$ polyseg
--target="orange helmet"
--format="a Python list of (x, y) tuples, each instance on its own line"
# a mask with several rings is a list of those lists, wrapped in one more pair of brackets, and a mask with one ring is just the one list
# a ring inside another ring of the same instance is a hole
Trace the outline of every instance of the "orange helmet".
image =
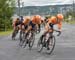
[(40, 15), (36, 15), (36, 19), (40, 20), (41, 18), (41, 16)]
[(36, 23), (39, 24), (41, 23), (41, 16), (40, 15), (36, 15)]
[(57, 19), (62, 20), (64, 19), (62, 18), (64, 18), (62, 14), (57, 14)]
[(57, 18), (54, 16), (53, 16), (47, 20), (49, 20), (49, 23), (56, 23), (57, 22)]
[(24, 25), (25, 24), (29, 23), (30, 19), (30, 17), (29, 16), (25, 17), (25, 19), (23, 21)]
[(42, 23), (41, 22), (41, 16), (37, 15), (36, 15), (32, 17), (32, 22), (36, 24)]

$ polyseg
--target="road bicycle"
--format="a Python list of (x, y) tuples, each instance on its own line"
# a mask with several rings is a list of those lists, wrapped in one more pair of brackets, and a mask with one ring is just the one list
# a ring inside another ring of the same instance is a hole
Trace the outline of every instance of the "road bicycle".
[[(49, 33), (46, 33), (43, 37), (43, 34), (38, 41), (37, 46), (38, 53), (39, 52), (41, 52), (45, 46), (46, 50), (46, 53), (51, 54), (53, 52), (55, 45), (56, 40), (54, 34), (53, 36), (53, 32)], [(59, 34), (56, 35), (59, 36), (60, 35), (60, 31), (54, 30), (55, 31), (59, 33)]]

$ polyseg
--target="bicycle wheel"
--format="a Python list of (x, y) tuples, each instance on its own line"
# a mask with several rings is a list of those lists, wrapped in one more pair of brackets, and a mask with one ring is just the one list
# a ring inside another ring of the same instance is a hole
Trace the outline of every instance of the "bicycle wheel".
[(32, 46), (33, 47), (35, 39), (35, 37), (34, 33), (31, 33), (31, 36), (29, 40), (29, 48), (31, 51)]
[(53, 52), (55, 45), (55, 36), (52, 36), (52, 38), (50, 37), (47, 43), (47, 53), (50, 54)]
[(13, 31), (12, 36), (12, 40), (15, 40), (15, 37), (17, 33), (17, 31)]
[(14, 31), (12, 34), (12, 40), (16, 39), (14, 37)]
[(19, 30), (19, 29), (18, 25), (13, 32), (12, 35), (12, 40), (15, 40), (15, 38)]
[(28, 43), (29, 45), (30, 36), (30, 32), (29, 32), (27, 33), (26, 33), (25, 37), (24, 48), (25, 48)]
[(24, 42), (25, 38), (25, 33), (24, 32), (20, 32), (20, 41), (19, 45), (22, 46)]
[(28, 38), (27, 40), (28, 36), (28, 35), (25, 34), (25, 37), (23, 39), (23, 48), (25, 48), (28, 43)]
[[(40, 52), (43, 50), (44, 41), (44, 37), (42, 37), (41, 37), (37, 44), (37, 51)], [(42, 38), (42, 40), (40, 39)]]
[(23, 42), (23, 48), (25, 48), (27, 44), (28, 40), (26, 38)]

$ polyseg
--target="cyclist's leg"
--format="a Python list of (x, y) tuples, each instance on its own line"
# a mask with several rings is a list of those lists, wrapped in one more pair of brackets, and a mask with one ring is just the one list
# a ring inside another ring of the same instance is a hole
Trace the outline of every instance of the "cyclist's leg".
[(45, 35), (49, 32), (44, 32), (40, 38), (42, 44), (43, 37), (45, 37)]
[(35, 31), (33, 29), (31, 32), (31, 36), (34, 40), (35, 38)]
[(24, 30), (25, 30), (23, 25), (21, 23), (20, 26), (20, 40), (22, 40), (22, 34), (24, 34)]
[(23, 37), (22, 42), (24, 43), (26, 39), (26, 32), (23, 32)]

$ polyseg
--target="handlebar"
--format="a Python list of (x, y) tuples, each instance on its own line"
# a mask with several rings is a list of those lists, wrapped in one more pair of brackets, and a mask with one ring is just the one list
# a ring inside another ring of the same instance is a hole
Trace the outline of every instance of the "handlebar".
[(60, 36), (61, 35), (61, 31), (55, 30), (54, 31), (58, 32), (57, 36)]

